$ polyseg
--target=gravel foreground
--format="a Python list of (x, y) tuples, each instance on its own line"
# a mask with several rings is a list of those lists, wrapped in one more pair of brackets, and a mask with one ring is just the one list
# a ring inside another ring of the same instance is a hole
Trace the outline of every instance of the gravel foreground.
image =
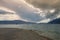
[(20, 29), (8, 28), (0, 28), (0, 40), (52, 40), (52, 39), (42, 36), (41, 36), (35, 32), (31, 30), (26, 30)]

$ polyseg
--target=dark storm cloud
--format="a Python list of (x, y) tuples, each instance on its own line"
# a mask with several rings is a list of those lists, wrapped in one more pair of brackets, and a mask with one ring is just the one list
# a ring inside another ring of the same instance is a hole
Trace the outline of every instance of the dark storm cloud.
[[(32, 4), (34, 6), (38, 8), (43, 9), (43, 10), (47, 10), (47, 11), (51, 9), (55, 9), (55, 12), (54, 13), (51, 13), (49, 12), (47, 13), (46, 18), (54, 19), (55, 17), (57, 17), (58, 15), (60, 15), (59, 11), (60, 12), (60, 0), (25, 0), (27, 3)], [(47, 10), (47, 9), (49, 9)]]
[(48, 7), (56, 8), (60, 8), (60, 0), (25, 0), (29, 3), (32, 4), (36, 7), (42, 8), (40, 7), (45, 8), (50, 8)]

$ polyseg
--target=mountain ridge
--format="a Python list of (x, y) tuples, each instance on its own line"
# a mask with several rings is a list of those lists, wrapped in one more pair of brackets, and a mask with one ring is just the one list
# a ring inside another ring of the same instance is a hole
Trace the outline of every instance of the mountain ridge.
[(37, 24), (32, 22), (27, 22), (20, 20), (12, 20), (14, 21), (6, 20), (2, 21), (4, 20), (0, 21), (0, 24)]

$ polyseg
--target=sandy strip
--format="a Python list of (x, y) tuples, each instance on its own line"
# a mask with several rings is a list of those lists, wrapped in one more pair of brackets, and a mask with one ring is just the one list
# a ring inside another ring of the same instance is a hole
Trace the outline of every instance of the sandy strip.
[(31, 30), (27, 30), (19, 29), (8, 28), (10, 29), (6, 28), (0, 28), (0, 40), (52, 40), (52, 39), (44, 37), (39, 35), (35, 32)]

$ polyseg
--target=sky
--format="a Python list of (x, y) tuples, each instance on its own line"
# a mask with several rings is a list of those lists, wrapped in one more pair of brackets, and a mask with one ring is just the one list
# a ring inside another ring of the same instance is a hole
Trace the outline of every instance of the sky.
[[(35, 7), (32, 5), (28, 3), (24, 0), (0, 0), (0, 20), (21, 20), (29, 22), (42, 23), (40, 22), (46, 23), (50, 21), (51, 19), (45, 17), (45, 16), (47, 13), (48, 12), (44, 10), (44, 13), (43, 10), (40, 9)], [(52, 9), (52, 11), (50, 10), (52, 12), (56, 11), (54, 10), (56, 9)]]

